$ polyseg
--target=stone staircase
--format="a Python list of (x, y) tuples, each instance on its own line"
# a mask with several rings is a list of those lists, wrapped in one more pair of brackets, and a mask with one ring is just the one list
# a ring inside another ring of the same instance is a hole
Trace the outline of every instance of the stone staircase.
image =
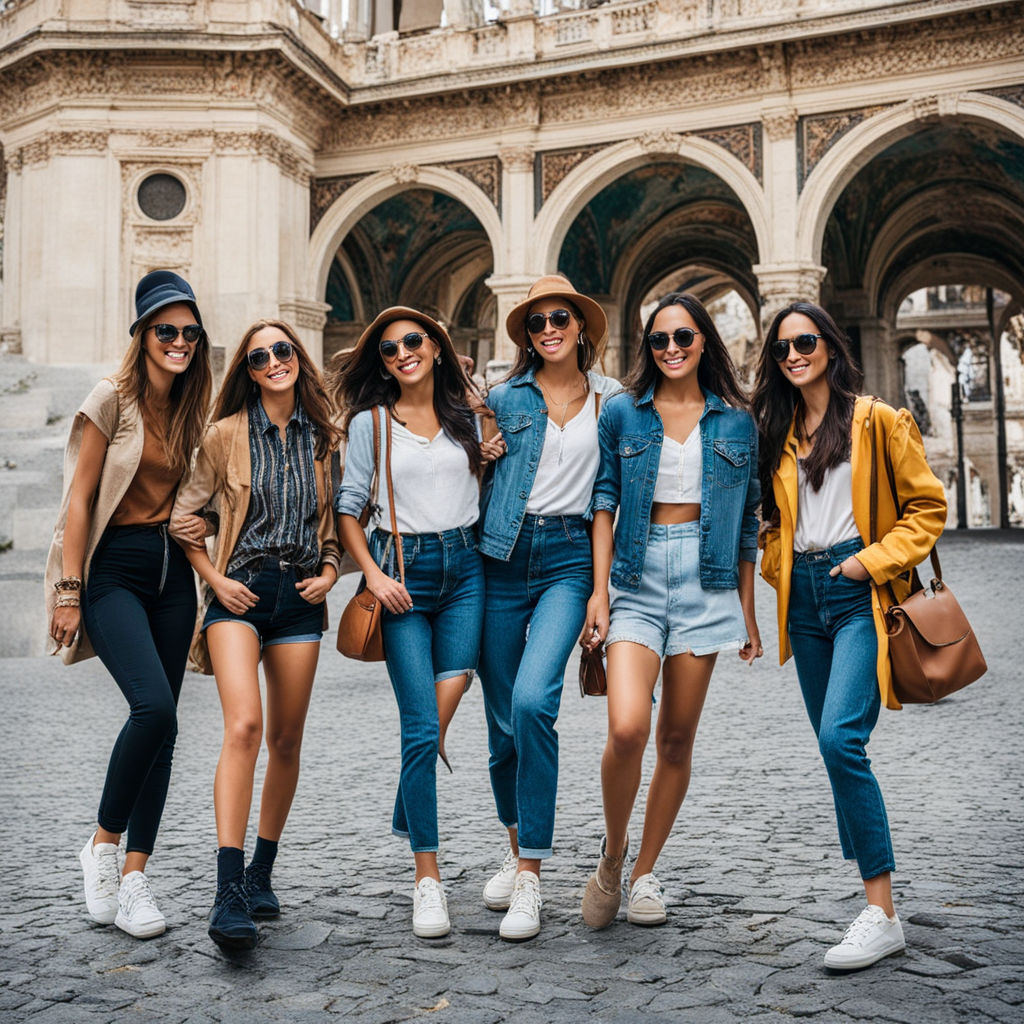
[(34, 364), (20, 356), (0, 353), (0, 622), (0, 658), (44, 654), (46, 633), (42, 583), (46, 558), (61, 500), (63, 451), (74, 413), (95, 382), (113, 369), (107, 365), (49, 366)]

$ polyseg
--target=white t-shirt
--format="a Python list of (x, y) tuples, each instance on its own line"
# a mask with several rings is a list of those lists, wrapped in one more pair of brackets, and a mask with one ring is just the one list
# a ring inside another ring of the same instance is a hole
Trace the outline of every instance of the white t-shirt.
[(853, 516), (851, 462), (846, 461), (826, 471), (821, 488), (815, 492), (808, 482), (803, 459), (798, 459), (798, 511), (793, 546), (795, 552), (819, 551), (860, 536)]
[(684, 442), (680, 443), (667, 436), (663, 438), (658, 474), (653, 497), (654, 502), (672, 504), (700, 503), (702, 492), (702, 455), (699, 424), (692, 429)]
[(532, 488), (527, 502), (526, 513), (536, 515), (583, 516), (588, 509), (600, 462), (600, 456), (595, 409), (595, 393), (591, 390), (579, 412), (561, 428), (548, 416), (543, 447)]

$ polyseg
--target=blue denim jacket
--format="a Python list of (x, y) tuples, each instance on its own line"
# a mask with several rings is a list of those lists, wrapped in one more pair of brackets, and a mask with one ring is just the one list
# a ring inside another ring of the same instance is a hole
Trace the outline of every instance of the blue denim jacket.
[[(757, 472), (757, 437), (754, 422), (747, 412), (730, 408), (717, 396), (705, 391), (706, 405), (699, 422), (702, 457), (702, 492), (699, 547), (700, 581), (704, 589), (733, 589), (739, 586), (738, 560), (756, 562), (760, 487)], [(654, 405), (654, 386), (638, 401), (625, 392), (608, 401), (601, 413), (598, 429), (602, 458), (589, 512), (619, 510), (614, 535), (614, 555), (610, 582), (620, 590), (639, 590), (645, 558), (653, 497), (658, 474), (664, 430), (662, 420)]]
[[(547, 407), (532, 367), (522, 375), (499, 384), (488, 393), (487, 404), (495, 412), (497, 425), (507, 445), (507, 452), (488, 468), (482, 491), (480, 525), (480, 552), (493, 558), (508, 561), (518, 538), (543, 448), (547, 424)], [(589, 388), (602, 397), (600, 411), (603, 417), (604, 401), (622, 389), (618, 380), (588, 371)]]

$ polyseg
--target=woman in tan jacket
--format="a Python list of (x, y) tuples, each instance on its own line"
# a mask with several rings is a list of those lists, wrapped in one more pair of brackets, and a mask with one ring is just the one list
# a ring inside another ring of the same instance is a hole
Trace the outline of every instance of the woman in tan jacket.
[[(908, 594), (907, 570), (924, 559), (942, 531), (946, 515), (945, 491), (927, 465), (920, 433), (909, 413), (856, 394), (862, 379), (844, 336), (827, 312), (812, 303), (797, 302), (779, 312), (771, 324), (759, 364), (753, 407), (760, 434), (759, 460), (762, 486), (762, 575), (777, 591), (781, 662), (794, 655), (803, 698), (832, 786), (843, 856), (857, 861), (868, 904), (825, 958), (826, 967), (842, 970), (862, 968), (904, 948), (902, 929), (892, 901), (891, 876), (895, 863), (883, 798), (865, 750), (881, 706), (899, 708), (892, 692), (884, 618), (889, 582), (900, 600)], [(878, 442), (877, 541), (870, 543), (871, 432)], [(892, 465), (900, 504), (892, 498), (885, 462)]]
[[(269, 878), (298, 779), (300, 746), (317, 663), (328, 592), (335, 583), (340, 560), (325, 466), (338, 437), (320, 374), (289, 325), (277, 320), (259, 320), (246, 332), (226, 373), (192, 477), (179, 493), (174, 510), (175, 536), (187, 542), (187, 556), (205, 584), (203, 625), (193, 650), (193, 661), (216, 678), (224, 716), (225, 735), (213, 787), (218, 836), (218, 886), (208, 932), (224, 948), (251, 949), (259, 939), (253, 918), (277, 916), (280, 908)], [(245, 867), (243, 849), (264, 723), (257, 667), (262, 662), (266, 680), (268, 765), (263, 787), (257, 840), (252, 862)], [(220, 519), (212, 562), (202, 541), (206, 525), (196, 514), (211, 502)]]

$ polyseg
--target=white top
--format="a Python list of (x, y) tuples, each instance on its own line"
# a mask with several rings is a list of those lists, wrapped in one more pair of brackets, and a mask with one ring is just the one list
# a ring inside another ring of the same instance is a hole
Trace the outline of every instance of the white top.
[(802, 459), (798, 459), (798, 512), (793, 544), (794, 552), (816, 551), (825, 549), (860, 536), (853, 515), (851, 462), (846, 461), (826, 471), (821, 488), (816, 492), (809, 484)]
[(702, 456), (699, 424), (692, 429), (684, 442), (680, 443), (664, 435), (661, 451), (658, 474), (653, 497), (653, 502), (673, 504), (700, 503), (702, 491)]
[(561, 428), (548, 417), (543, 448), (526, 508), (527, 514), (546, 515), (583, 516), (588, 509), (600, 462), (594, 391), (591, 390), (579, 412)]
[[(464, 448), (441, 430), (431, 440), (415, 434), (396, 421), (392, 421), (393, 448), (391, 466), (398, 529), (400, 533), (433, 533), (472, 525), (477, 521), (479, 508), (479, 487), (477, 477), (470, 471), (468, 457)], [(382, 450), (382, 462), (378, 488), (378, 500), (382, 510), (380, 525), (390, 531), (390, 514)], [(382, 449), (386, 448), (386, 436), (382, 426)]]

